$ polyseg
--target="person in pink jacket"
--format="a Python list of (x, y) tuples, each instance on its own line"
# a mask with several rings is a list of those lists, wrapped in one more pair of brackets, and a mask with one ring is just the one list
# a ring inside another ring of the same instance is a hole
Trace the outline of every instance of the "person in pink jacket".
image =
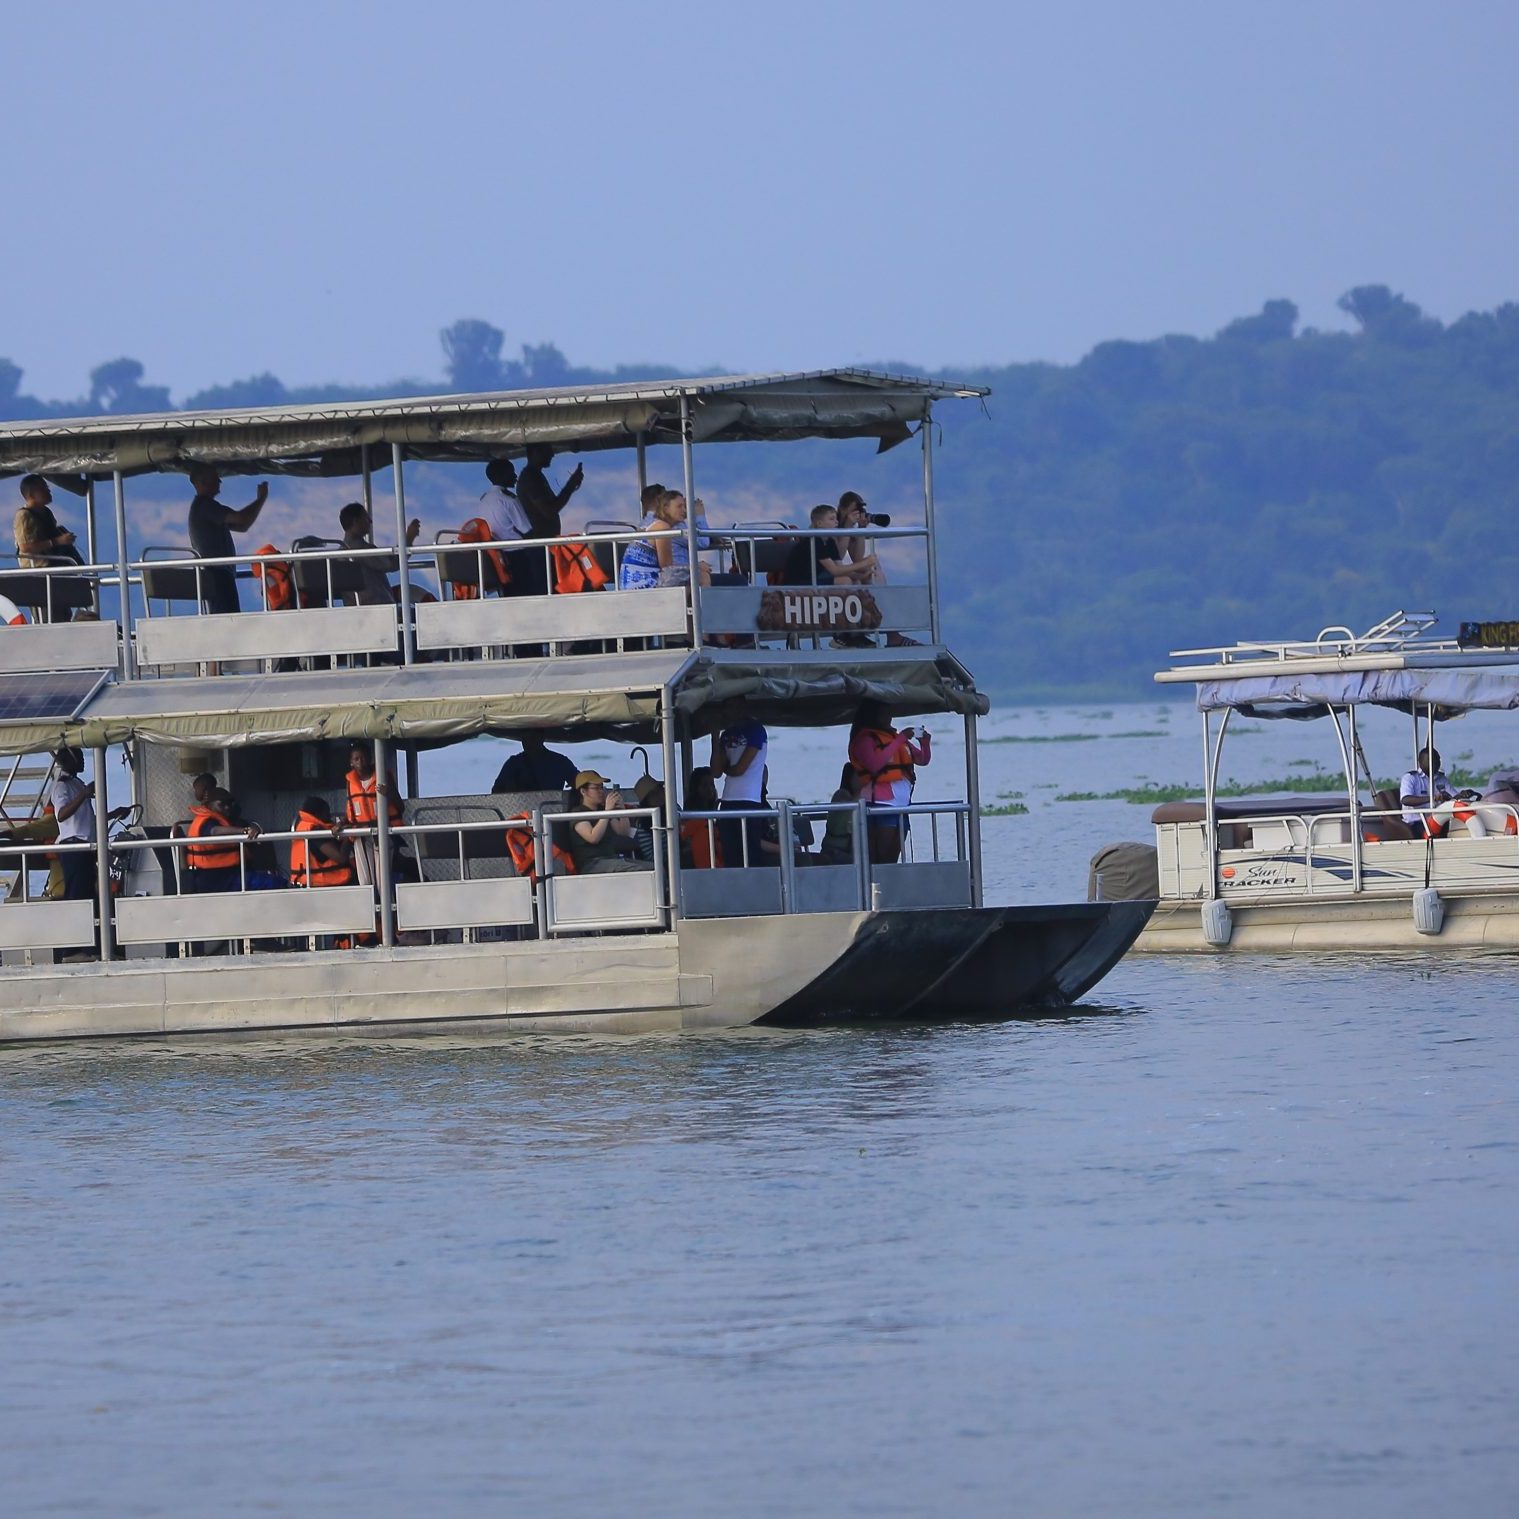
[(910, 803), (916, 768), (931, 761), (931, 737), (926, 728), (895, 730), (882, 703), (867, 700), (859, 707), (850, 735), (849, 759), (860, 778), (861, 787), (871, 811), (869, 827), (869, 854), (872, 864), (894, 863), (899, 859), (908, 820), (905, 813), (884, 810)]

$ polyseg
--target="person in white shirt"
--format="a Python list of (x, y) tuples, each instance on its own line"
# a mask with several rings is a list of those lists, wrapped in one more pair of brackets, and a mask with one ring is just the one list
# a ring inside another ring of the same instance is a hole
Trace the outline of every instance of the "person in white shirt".
[[(731, 703), (723, 710), (724, 726), (714, 734), (709, 767), (714, 777), (722, 777), (722, 794), (719, 811), (758, 811), (764, 809), (763, 790), (768, 751), (768, 735), (763, 725), (745, 711), (741, 703)], [(726, 866), (743, 866), (746, 837), (748, 842), (748, 865), (759, 865), (763, 823), (757, 820), (746, 822), (721, 820), (718, 824)]]
[[(486, 466), (486, 477), (493, 487), (482, 495), (480, 515), (485, 519), (494, 540), (510, 543), (531, 538), (533, 522), (515, 492), (517, 473), (511, 459), (495, 459)], [(513, 596), (546, 594), (548, 589), (547, 568), (542, 549), (534, 551), (514, 551), (510, 564), (511, 580), (505, 594)]]
[[(57, 773), (50, 789), (49, 799), (58, 829), (57, 842), (61, 844), (90, 844), (96, 840), (95, 787), (80, 780), (85, 762), (78, 748), (62, 748), (54, 756)], [(59, 861), (63, 878), (65, 900), (88, 900), (95, 896), (96, 860), (93, 854), (80, 850), (71, 850), (60, 854)], [(125, 816), (131, 809), (123, 806), (108, 813), (109, 822)]]
[(1478, 798), (1476, 793), (1455, 792), (1441, 768), (1441, 755), (1430, 746), (1420, 758), (1418, 765), (1403, 776), (1399, 788), (1399, 799), (1403, 809), (1403, 820), (1419, 837), (1440, 838), (1448, 832), (1453, 818), (1465, 823), (1469, 836), (1487, 837), (1487, 827), (1468, 804)]

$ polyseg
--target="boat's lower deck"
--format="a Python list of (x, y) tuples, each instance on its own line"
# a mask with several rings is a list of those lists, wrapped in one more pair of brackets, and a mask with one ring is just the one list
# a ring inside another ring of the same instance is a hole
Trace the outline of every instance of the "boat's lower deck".
[(393, 1029), (472, 1022), (536, 1031), (631, 1032), (748, 1025), (770, 1014), (812, 1023), (831, 1017), (995, 1017), (1031, 1002), (1063, 1006), (1095, 984), (1128, 948), (1150, 911), (1147, 903), (1102, 903), (1036, 908), (947, 909), (926, 912), (832, 913), (682, 921), (668, 933), (602, 933), (565, 940), (361, 948), (339, 954), (276, 953), (9, 967), (6, 972), (7, 1004), (0, 1012), (0, 1042), (91, 1037), (156, 1036), (306, 1029)]

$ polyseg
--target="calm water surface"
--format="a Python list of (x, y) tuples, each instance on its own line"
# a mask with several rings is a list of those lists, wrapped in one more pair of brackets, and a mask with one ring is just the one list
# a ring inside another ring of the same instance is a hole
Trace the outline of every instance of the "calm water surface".
[[(1508, 1515), (1519, 1499), (1515, 1325), (1516, 1029), (1512, 959), (1130, 959), (1078, 1014), (1006, 1025), (604, 1039), (338, 1040), (6, 1050), (0, 1057), (0, 1489), (6, 1514), (585, 1514)], [(1190, 719), (1162, 708), (1011, 713), (988, 737), (1094, 736), (985, 747), (986, 791), (1023, 790), (1034, 813), (987, 824), (990, 896), (1080, 896), (1092, 848), (1145, 830), (1144, 812), (1121, 803), (1054, 803), (1057, 790), (1189, 777), (1198, 745)], [(1244, 734), (1241, 779), (1323, 752), (1323, 738)], [(778, 756), (803, 796), (838, 755), (802, 744)], [(1498, 728), (1473, 736), (1474, 763), (1508, 759)], [(1388, 762), (1408, 746), (1389, 728)]]

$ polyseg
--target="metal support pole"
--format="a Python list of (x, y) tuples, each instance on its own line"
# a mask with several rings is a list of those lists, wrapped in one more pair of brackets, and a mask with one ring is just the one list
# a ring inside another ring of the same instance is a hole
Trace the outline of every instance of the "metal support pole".
[(400, 565), (399, 600), (402, 629), (403, 664), (410, 667), (415, 661), (414, 635), (412, 625), (411, 588), (409, 578), (409, 557), (406, 540), (406, 511), (403, 472), (403, 447), (392, 443), (392, 460), (397, 530), (398, 560)]
[(375, 812), (377, 835), (375, 844), (377, 889), (379, 904), (381, 943), (386, 949), (394, 945), (393, 894), (389, 800), (382, 792), (388, 781), (389, 746), (383, 738), (375, 738), (373, 749), (375, 776)]
[(680, 778), (682, 787), (688, 783), (694, 764), (693, 742), (691, 737), (689, 719), (683, 719), (680, 723)]
[(91, 565), (96, 564), (97, 525), (95, 491), (95, 483), (92, 477), (86, 480), (85, 498), (86, 520), (87, 559)]
[(365, 443), (360, 446), (362, 503), (372, 522), (373, 505), (372, 475), (369, 444)]
[(636, 436), (637, 473), (640, 502), (641, 507), (642, 494), (648, 483), (647, 474), (646, 435), (641, 429)]
[(983, 904), (983, 874), (980, 823), (979, 761), (977, 745), (976, 715), (968, 711), (964, 717), (967, 799), (969, 810), (967, 838), (971, 881), (971, 906), (979, 909)]
[(932, 443), (932, 411), (931, 403), (926, 408), (920, 431), (923, 459), (923, 479), (929, 586), (930, 594), (930, 627), (932, 640), (936, 645), (941, 641), (939, 588), (934, 510), (934, 489)]
[(135, 672), (132, 626), (123, 474), (117, 469), (113, 475), (118, 587), (120, 604), (118, 613), (122, 640), (122, 676), (125, 681), (134, 680)]
[(1358, 779), (1355, 767), (1355, 757), (1358, 745), (1355, 704), (1346, 705), (1348, 736), (1346, 744), (1346, 764), (1349, 789), (1350, 837), (1352, 856), (1352, 890), (1359, 893), (1363, 888), (1363, 848)]
[(406, 796), (414, 800), (420, 793), (419, 766), (419, 754), (415, 744), (410, 744), (405, 747), (406, 777)]
[(667, 684), (660, 693), (660, 733), (664, 776), (667, 865), (669, 884), (669, 903), (672, 923), (680, 917), (680, 858), (675, 749), (675, 713), (672, 690)]
[(1217, 894), (1215, 836), (1215, 807), (1213, 761), (1213, 749), (1211, 741), (1211, 715), (1209, 711), (1203, 710), (1203, 726), (1205, 786), (1205, 851), (1208, 862), (1205, 897), (1212, 900)]
[(782, 893), (782, 912), (787, 914), (796, 912), (795, 867), (795, 846), (790, 803), (782, 798), (777, 804), (777, 840), (780, 850), (779, 864)]
[(102, 962), (110, 962), (114, 953), (114, 929), (110, 891), (108, 822), (109, 802), (106, 770), (107, 752), (103, 747), (92, 750), (95, 778), (97, 900), (100, 950)]
[(696, 500), (694, 492), (694, 475), (689, 397), (683, 394), (681, 398), (680, 418), (683, 473), (683, 487), (687, 505), (687, 514), (685, 528), (689, 563), (692, 618), (693, 648), (699, 651), (703, 647), (696, 520)]

